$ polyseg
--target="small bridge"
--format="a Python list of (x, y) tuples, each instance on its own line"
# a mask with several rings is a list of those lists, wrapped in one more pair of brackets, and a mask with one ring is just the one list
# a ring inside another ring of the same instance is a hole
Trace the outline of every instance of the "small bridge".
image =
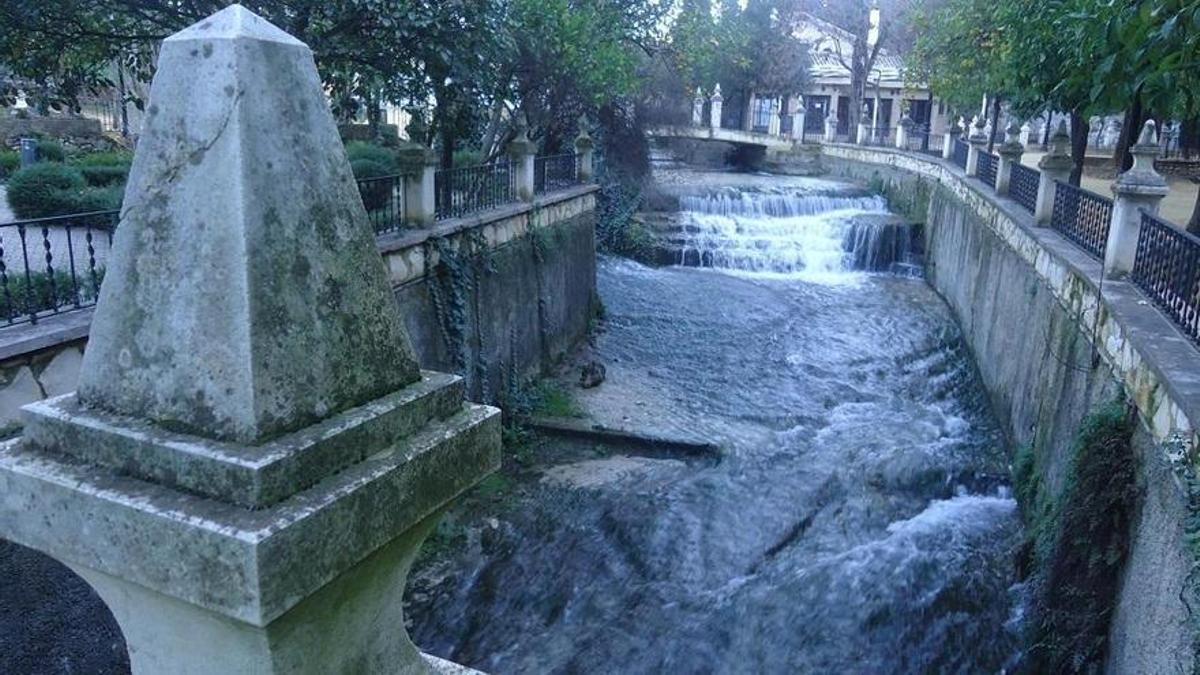
[(717, 141), (740, 145), (754, 146), (772, 150), (788, 151), (795, 147), (797, 140), (786, 136), (732, 129), (685, 125), (661, 125), (647, 129), (647, 135), (653, 138), (662, 139), (675, 138), (708, 141)]

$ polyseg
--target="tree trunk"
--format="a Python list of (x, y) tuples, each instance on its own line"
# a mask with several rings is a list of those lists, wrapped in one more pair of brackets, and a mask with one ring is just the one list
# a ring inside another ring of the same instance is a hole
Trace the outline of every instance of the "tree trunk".
[(1079, 111), (1071, 111), (1070, 119), (1071, 155), (1074, 163), (1069, 179), (1070, 185), (1080, 187), (1086, 153), (1089, 130), (1086, 120)]
[(999, 95), (994, 95), (992, 103), (992, 126), (989, 138), (988, 151), (989, 153), (993, 152), (996, 140), (999, 130), (999, 116), (1001, 104), (1001, 99)]
[(1115, 170), (1118, 175), (1132, 167), (1133, 159), (1130, 149), (1137, 141), (1144, 118), (1140, 86), (1134, 95), (1132, 104), (1125, 114), (1119, 140), (1113, 156)]
[(1047, 108), (1046, 115), (1046, 122), (1044, 126), (1041, 147), (1043, 151), (1048, 150), (1049, 146), (1049, 141), (1051, 133), (1051, 128), (1053, 116), (1053, 108)]

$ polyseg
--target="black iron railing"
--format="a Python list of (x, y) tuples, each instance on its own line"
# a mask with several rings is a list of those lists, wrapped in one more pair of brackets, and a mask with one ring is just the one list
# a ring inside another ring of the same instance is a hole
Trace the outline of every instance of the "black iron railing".
[(1034, 212), (1040, 179), (1040, 172), (1036, 170), (1018, 163), (1013, 163), (1011, 171), (1009, 186), (1009, 196), (1015, 201), (1030, 212)]
[(119, 218), (117, 210), (12, 222), (0, 224), (0, 320), (7, 324), (36, 323), (39, 319), (68, 310), (91, 306), (96, 302), (114, 232)]
[(932, 134), (922, 128), (912, 132), (908, 139), (907, 148), (912, 151), (939, 157), (942, 155), (944, 141), (944, 137), (939, 134)]
[(1193, 236), (1150, 214), (1143, 212), (1134, 267), (1131, 276), (1132, 281), (1171, 319), (1195, 342), (1200, 344), (1200, 238)]
[(435, 175), (435, 211), (437, 219), (455, 218), (498, 207), (517, 200), (515, 167), (510, 160), (502, 160), (494, 163), (471, 167), (439, 170)]
[(895, 143), (895, 129), (887, 126), (868, 127), (868, 135), (866, 141), (866, 145), (885, 147), (894, 147)]
[(535, 193), (539, 194), (565, 188), (578, 184), (578, 158), (576, 154), (561, 154), (535, 158), (534, 167), (534, 179)]
[(966, 170), (969, 147), (967, 143), (960, 139), (955, 139), (952, 157), (953, 163)]
[(405, 225), (405, 182), (413, 177), (406, 175), (392, 175), (383, 177), (359, 179), (356, 181), (363, 204), (374, 231), (379, 234), (401, 230)]
[(991, 153), (984, 151), (979, 152), (977, 167), (977, 178), (984, 183), (994, 189), (996, 185), (996, 181), (998, 166), (998, 157)]
[(1057, 180), (1051, 222), (1051, 226), (1081, 247), (1094, 257), (1103, 260), (1111, 221), (1112, 201), (1094, 193)]

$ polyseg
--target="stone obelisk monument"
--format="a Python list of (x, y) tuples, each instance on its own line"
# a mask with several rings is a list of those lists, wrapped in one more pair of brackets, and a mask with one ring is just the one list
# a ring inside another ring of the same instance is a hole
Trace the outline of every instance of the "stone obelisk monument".
[(0, 535), (60, 559), (91, 583), (114, 614), (124, 634), (135, 673), (393, 673), (426, 671), (430, 667), (405, 634), (401, 603), (408, 567), (442, 507), (499, 465), (499, 411), (465, 403), (460, 378), (419, 370), (308, 47), (236, 4), (164, 41), (77, 392), (26, 407), (24, 437), (0, 445)]

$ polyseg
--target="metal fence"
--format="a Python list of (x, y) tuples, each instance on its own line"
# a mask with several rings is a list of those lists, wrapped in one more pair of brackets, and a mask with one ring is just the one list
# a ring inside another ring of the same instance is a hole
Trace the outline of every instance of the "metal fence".
[(866, 144), (871, 146), (894, 147), (895, 143), (895, 129), (886, 126), (869, 127), (867, 140)]
[(969, 148), (968, 144), (960, 139), (956, 139), (954, 143), (953, 153), (951, 158), (954, 164), (965, 170), (967, 164), (967, 160)]
[(455, 218), (490, 209), (516, 201), (516, 173), (512, 161), (504, 160), (489, 164), (471, 167), (439, 170), (435, 175), (435, 211), (437, 219)]
[(1015, 201), (1030, 212), (1034, 212), (1035, 208), (1040, 179), (1040, 172), (1036, 170), (1018, 163), (1013, 163), (1011, 171), (1009, 187), (1009, 196)]
[(537, 157), (534, 161), (534, 185), (536, 194), (562, 189), (578, 184), (578, 156), (572, 153)]
[(994, 189), (996, 185), (996, 181), (998, 166), (998, 157), (991, 153), (985, 151), (981, 151), (978, 156), (977, 171), (977, 178), (984, 183)]
[(405, 183), (414, 177), (407, 175), (392, 175), (383, 177), (359, 179), (356, 181), (362, 201), (370, 222), (376, 234), (380, 234), (397, 231), (404, 227), (406, 210), (405, 203)]
[(1095, 258), (1103, 260), (1111, 221), (1112, 201), (1094, 193), (1056, 180), (1055, 196), (1051, 220), (1051, 226), (1072, 241), (1079, 245)]
[(1131, 275), (1132, 281), (1144, 292), (1195, 342), (1200, 343), (1200, 239), (1150, 214), (1143, 212), (1135, 262)]
[(0, 224), (0, 320), (9, 325), (20, 323), (36, 323), (39, 319), (65, 311), (95, 305), (119, 214), (118, 210), (91, 213), (18, 221)]

